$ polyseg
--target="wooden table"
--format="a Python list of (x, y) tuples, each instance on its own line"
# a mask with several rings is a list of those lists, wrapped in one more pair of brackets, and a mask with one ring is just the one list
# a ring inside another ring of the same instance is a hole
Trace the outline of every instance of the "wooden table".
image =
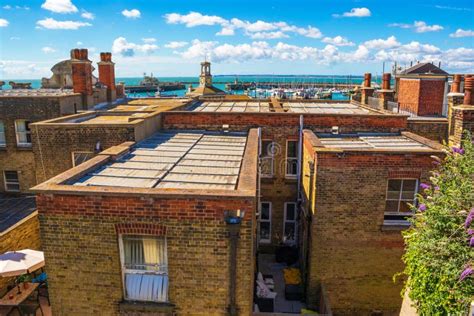
[[(16, 286), (9, 291), (4, 297), (0, 299), (0, 306), (4, 306), (17, 307), (23, 302), (36, 290), (39, 285), (39, 283), (32, 283), (28, 282), (28, 288), (25, 289), (25, 283), (20, 283), (19, 287), (20, 287), (21, 292), (22, 293), (18, 294), (18, 286)], [(11, 298), (9, 297), (14, 296)]]

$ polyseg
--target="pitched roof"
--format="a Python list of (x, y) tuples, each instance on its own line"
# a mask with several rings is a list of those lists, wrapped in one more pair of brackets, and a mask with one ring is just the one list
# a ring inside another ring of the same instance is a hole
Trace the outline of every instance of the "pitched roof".
[(407, 69), (406, 69), (399, 73), (403, 75), (420, 74), (431, 74), (448, 75), (448, 73), (431, 63), (419, 63)]
[(35, 196), (8, 197), (0, 195), (0, 233), (15, 225), (17, 223), (31, 214), (36, 210)]
[(187, 96), (191, 96), (208, 95), (214, 95), (219, 94), (217, 95), (222, 95), (226, 94), (225, 91), (222, 90), (212, 85), (205, 85), (203, 86), (199, 86), (191, 92), (187, 94)]

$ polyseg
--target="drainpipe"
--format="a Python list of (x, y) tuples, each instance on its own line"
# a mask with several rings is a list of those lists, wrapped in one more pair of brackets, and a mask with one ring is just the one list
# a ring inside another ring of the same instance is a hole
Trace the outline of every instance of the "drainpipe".
[(230, 211), (226, 211), (225, 217), (225, 221), (229, 230), (230, 253), (229, 256), (229, 295), (228, 316), (238, 316), (238, 311), (236, 303), (236, 294), (237, 272), (237, 252), (238, 240), (240, 236), (240, 230), (241, 222), (244, 216), (244, 212), (237, 210), (236, 212)]
[(297, 175), (297, 202), (301, 202), (301, 170), (302, 158), (303, 134), (304, 122), (303, 115), (300, 115), (299, 126), (299, 133), (298, 154)]

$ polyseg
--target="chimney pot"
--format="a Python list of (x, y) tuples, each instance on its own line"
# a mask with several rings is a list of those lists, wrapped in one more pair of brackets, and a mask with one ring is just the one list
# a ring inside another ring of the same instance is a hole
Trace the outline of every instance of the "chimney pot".
[(364, 87), (368, 87), (367, 88), (371, 86), (371, 73), (365, 73), (364, 78)]
[(390, 90), (390, 88), (391, 74), (389, 73), (384, 73), (383, 76), (382, 89), (386, 90)]
[(454, 93), (458, 93), (460, 92), (460, 88), (462, 79), (462, 75), (458, 74), (455, 74), (453, 78), (453, 82), (451, 88), (451, 92)]
[(473, 100), (472, 100), (474, 96), (472, 93), (473, 84), (474, 78), (471, 76), (473, 75), (466, 75), (465, 79), (464, 90), (464, 100), (463, 104), (466, 105), (473, 105)]

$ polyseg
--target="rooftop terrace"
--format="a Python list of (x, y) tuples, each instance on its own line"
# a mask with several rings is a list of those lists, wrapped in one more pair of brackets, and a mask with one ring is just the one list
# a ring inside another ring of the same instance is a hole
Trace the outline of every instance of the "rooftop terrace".
[(214, 189), (235, 190), (237, 185), (247, 139), (246, 134), (238, 133), (219, 134), (207, 132), (167, 132), (165, 133), (158, 133), (136, 144), (130, 152), (112, 162), (93, 170), (72, 184), (76, 186), (103, 186), (145, 188), (207, 189)]
[(318, 139), (323, 146), (327, 148), (333, 148), (347, 150), (392, 150), (397, 151), (401, 150), (424, 151), (433, 151), (432, 147), (415, 139), (399, 134), (366, 133), (358, 133), (356, 134), (339, 134), (335, 135), (331, 134), (317, 134)]
[(8, 90), (0, 90), (0, 98), (3, 97), (60, 97), (73, 95), (80, 94), (74, 93), (72, 89), (10, 89)]
[[(370, 110), (358, 106), (347, 102), (336, 103), (330, 102), (326, 103), (314, 102), (282, 102), (282, 111), (286, 112), (297, 113), (331, 114), (370, 114)], [(196, 112), (254, 112), (275, 112), (269, 101), (253, 101), (245, 102), (218, 101), (214, 102), (197, 102), (187, 107), (186, 110)]]

